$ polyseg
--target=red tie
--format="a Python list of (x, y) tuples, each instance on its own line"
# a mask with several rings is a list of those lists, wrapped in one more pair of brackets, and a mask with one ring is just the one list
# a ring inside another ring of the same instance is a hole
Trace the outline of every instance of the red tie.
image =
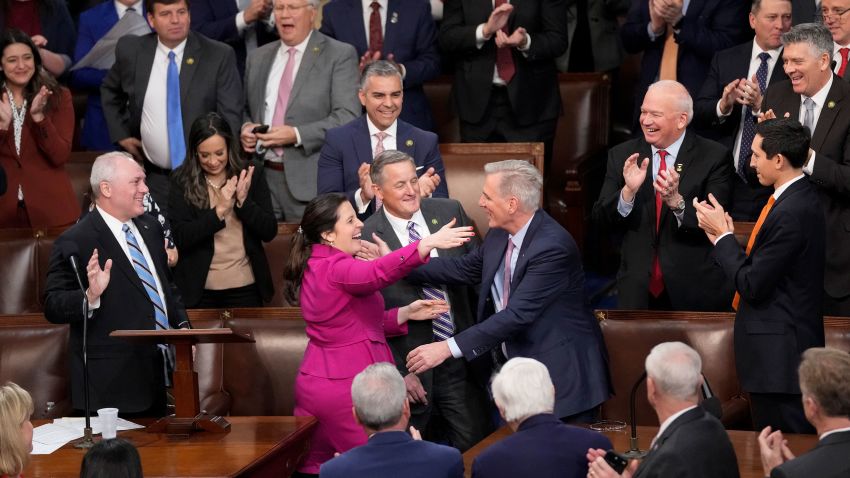
[[(746, 255), (749, 256), (757, 236), (763, 224), (775, 201), (775, 197), (771, 195), (768, 201), (762, 210), (752, 231), (747, 244), (746, 251)], [(733, 309), (737, 311), (740, 300), (740, 295), (736, 290), (732, 305)]]
[[(664, 289), (663, 277), (660, 265), (658, 250), (657, 248), (653, 260), (649, 288), (649, 292), (656, 298), (661, 294)], [(661, 210), (663, 203), (660, 193), (656, 191), (655, 196), (656, 235), (660, 231)], [(660, 159), (659, 168), (659, 172), (667, 169), (666, 164), (666, 157), (668, 152), (664, 150), (659, 150), (658, 152)]]
[[(515, 67), (512, 55), (511, 47), (505, 47), (503, 48), (497, 48), (497, 53), (496, 66), (498, 75), (505, 83), (509, 83), (515, 74)], [(496, 8), (503, 4), (507, 3), (507, 0), (494, 0), (494, 8)], [(508, 35), (507, 25), (501, 29)]]
[(383, 44), (383, 36), (381, 24), (380, 9), (380, 5), (377, 1), (373, 1), (370, 5), (372, 9), (372, 12), (370, 16), (369, 29), (369, 51), (373, 53), (381, 51)]
[(839, 52), (842, 58), (841, 65), (837, 73), (839, 77), (843, 78), (848, 64), (848, 54), (850, 54), (850, 48), (839, 48)]

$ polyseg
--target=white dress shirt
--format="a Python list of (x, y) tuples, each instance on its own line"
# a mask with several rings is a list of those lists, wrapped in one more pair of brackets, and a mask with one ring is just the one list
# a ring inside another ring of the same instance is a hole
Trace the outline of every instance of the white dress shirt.
[[(264, 112), (263, 123), (268, 125), (272, 125), (278, 94), (280, 83), (287, 61), (289, 55), (287, 52), (290, 47), (281, 41), (279, 50), (273, 61), (267, 80), (265, 92)], [(312, 30), (303, 41), (294, 47), (296, 50), (292, 75), (293, 86), (308, 43), (312, 35)], [(278, 155), (274, 151), (275, 148), (269, 148), (266, 152), (264, 158), (272, 160), (282, 161)], [(296, 141), (295, 146), (299, 146), (302, 142), (297, 127), (293, 127), (296, 135)], [(292, 100), (292, 96), (290, 96), (290, 103)]]
[(161, 43), (158, 38), (157, 45), (143, 104), (140, 129), (142, 146), (146, 156), (154, 165), (167, 170), (172, 169), (172, 159), (170, 155), (168, 136), (167, 107), (167, 73), (169, 61), (168, 52), (174, 51), (178, 74), (181, 70), (183, 57), (187, 39), (171, 50)]
[(379, 10), (381, 27), (382, 39), (386, 31), (386, 20), (388, 5), (388, 0), (366, 0), (362, 0), (363, 10), (363, 14), (364, 30), (366, 34), (366, 42), (368, 47), (370, 27), (370, 20), (372, 11), (371, 2), (376, 1), (381, 5)]
[(127, 11), (128, 8), (133, 7), (136, 13), (141, 16), (143, 12), (142, 0), (139, 0), (133, 4), (129, 6), (127, 6), (117, 0), (113, 0), (118, 18), (121, 19)]
[[(393, 150), (397, 150), (397, 119), (383, 132), (387, 134), (383, 141), (384, 151)], [(367, 115), (366, 117), (368, 130), (369, 131), (372, 157), (375, 158), (378, 142), (378, 138), (374, 135), (382, 130), (375, 126)], [(358, 188), (354, 195), (357, 208), (359, 214), (365, 213), (371, 201), (364, 203), (361, 197), (362, 188)], [(422, 237), (427, 237), (423, 235)]]

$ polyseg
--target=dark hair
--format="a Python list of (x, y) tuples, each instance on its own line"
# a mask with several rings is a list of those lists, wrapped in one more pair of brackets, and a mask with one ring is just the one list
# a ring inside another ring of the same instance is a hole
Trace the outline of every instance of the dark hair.
[(170, 5), (175, 4), (181, 2), (181, 1), (185, 3), (187, 8), (190, 7), (190, 0), (145, 0), (144, 5), (145, 11), (148, 13), (153, 14), (154, 10), (153, 7), (155, 4)]
[(326, 193), (313, 198), (306, 206), (299, 229), (294, 236), (291, 243), (290, 252), (284, 267), (284, 277), (286, 281), (284, 295), (291, 305), (298, 305), (299, 301), (300, 288), (307, 262), (311, 254), (312, 245), (321, 243), (323, 233), (333, 230), (338, 219), (338, 210), (341, 204), (347, 201), (347, 197), (341, 193)]
[(143, 478), (142, 466), (139, 453), (129, 441), (119, 438), (101, 440), (90, 449), (83, 458), (80, 474), (80, 478)]
[(225, 172), (228, 178), (239, 174), (243, 168), (239, 158), (235, 140), (228, 124), (219, 113), (211, 112), (197, 118), (191, 126), (188, 138), (187, 156), (183, 164), (174, 171), (176, 179), (183, 189), (186, 201), (199, 209), (208, 209), (210, 205), (206, 179), (198, 157), (198, 148), (201, 143), (214, 136), (218, 135), (224, 139), (228, 157)]
[[(6, 47), (16, 43), (24, 44), (29, 47), (33, 55), (35, 70), (33, 75), (24, 89), (23, 94), (28, 103), (31, 104), (33, 99), (43, 85), (54, 94), (49, 97), (44, 109), (46, 111), (52, 108), (60, 95), (57, 94), (60, 87), (58, 83), (43, 67), (42, 59), (38, 49), (29, 36), (20, 30), (12, 28), (4, 30), (0, 39), (0, 56), (4, 52)], [(0, 71), (0, 83), (5, 84), (6, 80), (5, 72)]]
[(767, 158), (771, 158), (778, 154), (782, 154), (793, 168), (798, 169), (802, 168), (807, 158), (811, 136), (807, 128), (801, 125), (797, 120), (788, 118), (777, 118), (764, 121), (756, 125), (756, 133), (763, 138), (761, 148), (765, 151)]

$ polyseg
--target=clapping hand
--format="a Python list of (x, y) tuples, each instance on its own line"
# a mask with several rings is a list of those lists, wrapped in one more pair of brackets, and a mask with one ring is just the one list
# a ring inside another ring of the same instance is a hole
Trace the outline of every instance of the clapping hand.
[(734, 224), (730, 215), (724, 211), (723, 207), (716, 199), (713, 194), (709, 193), (708, 198), (710, 205), (705, 201), (699, 202), (696, 197), (693, 200), (693, 205), (695, 209), (699, 227), (704, 230), (708, 238), (712, 243), (716, 242), (718, 237), (728, 232), (734, 232)]
[(518, 27), (514, 32), (508, 35), (502, 30), (496, 30), (495, 43), (498, 48), (523, 48), (527, 42), (526, 30), (522, 27)]
[(42, 86), (33, 99), (30, 109), (31, 116), (34, 122), (39, 123), (44, 119), (44, 109), (52, 93), (46, 86)]
[(12, 113), (10, 100), (7, 93), (4, 91), (2, 94), (2, 101), (0, 101), (0, 130), (7, 130), (12, 120)]
[(220, 194), (219, 201), (215, 208), (215, 210), (219, 220), (224, 220), (227, 215), (232, 211), (235, 201), (235, 194), (238, 181), (238, 176), (233, 176), (225, 182), (225, 183), (220, 189)]
[(623, 171), (623, 175), (625, 184), (622, 191), (623, 195), (623, 199), (627, 202), (631, 202), (639, 189), (645, 180), (649, 163), (649, 158), (644, 158), (638, 166), (639, 153), (634, 153), (628, 157), (624, 164)]
[(237, 181), (235, 193), (236, 195), (236, 203), (240, 208), (247, 198), (248, 192), (250, 188), (252, 177), (254, 170), (254, 166), (250, 165), (247, 169), (243, 169), (240, 174)]
[(504, 3), (493, 10), (483, 28), (482, 27), (482, 32), (485, 38), (489, 38), (504, 27), (507, 23), (510, 15), (513, 9), (512, 5), (508, 3)]
[(430, 167), (423, 175), (418, 178), (418, 182), (420, 187), (420, 196), (424, 198), (431, 196), (441, 182), (440, 176), (436, 173), (434, 168)]
[(764, 474), (766, 476), (770, 476), (773, 469), (787, 461), (796, 458), (790, 450), (787, 445), (787, 441), (783, 436), (780, 430), (773, 431), (769, 425), (761, 431), (758, 437), (761, 458)]
[(653, 185), (655, 190), (658, 192), (662, 199), (669, 208), (673, 208), (677, 207), (679, 202), (682, 198), (678, 191), (680, 176), (676, 171), (670, 170), (659, 170), (655, 181)]
[(357, 171), (359, 182), (361, 199), (365, 205), (374, 198), (374, 192), (370, 175), (371, 167), (369, 163), (361, 163)]

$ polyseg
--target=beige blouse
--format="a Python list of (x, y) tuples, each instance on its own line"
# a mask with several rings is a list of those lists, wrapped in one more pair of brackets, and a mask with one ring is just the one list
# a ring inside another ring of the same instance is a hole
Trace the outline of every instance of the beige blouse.
[[(254, 283), (255, 281), (252, 269), (244, 247), (243, 234), (243, 224), (232, 209), (224, 218), (225, 227), (217, 232), (214, 237), (214, 252), (209, 271), (206, 278), (205, 289), (210, 290), (222, 290), (243, 287)], [(208, 185), (208, 189), (210, 200), (210, 205), (213, 209), (221, 200), (220, 190)]]

